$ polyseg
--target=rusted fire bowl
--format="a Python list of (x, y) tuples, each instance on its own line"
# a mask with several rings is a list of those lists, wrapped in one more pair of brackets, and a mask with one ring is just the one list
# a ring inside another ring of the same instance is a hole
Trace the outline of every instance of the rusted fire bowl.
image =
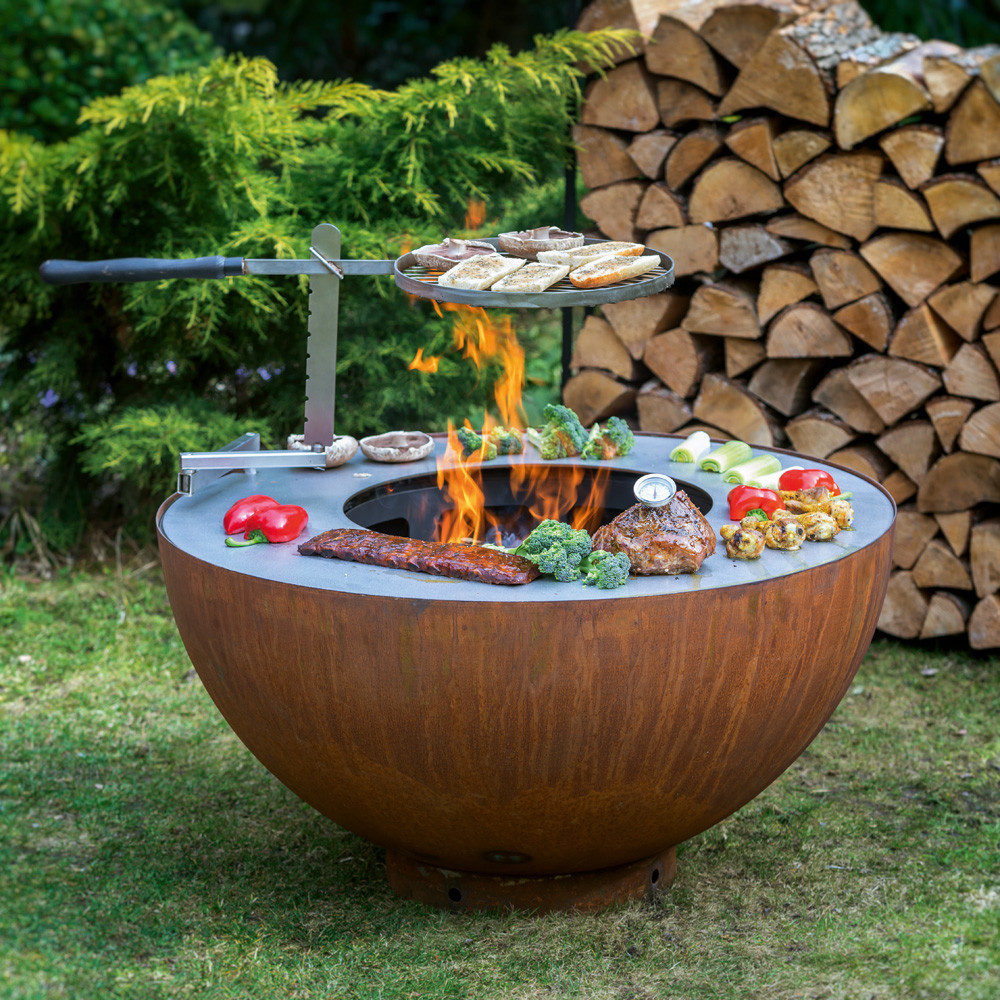
[[(833, 468), (843, 490), (853, 490), (857, 530), (791, 554), (767, 550), (757, 563), (733, 563), (720, 548), (695, 576), (634, 578), (623, 589), (607, 592), (545, 580), (510, 589), (302, 556), (293, 544), (226, 549), (221, 515), (237, 498), (259, 492), (304, 505), (311, 515), (307, 535), (353, 523), (343, 511), (348, 498), (399, 478), (400, 469), (356, 459), (338, 469), (229, 474), (194, 497), (170, 497), (156, 518), (167, 588), (182, 639), (211, 697), (242, 741), (283, 783), (335, 822), (385, 847), (391, 884), (401, 893), (444, 906), (595, 907), (666, 885), (673, 874), (673, 847), (738, 810), (782, 773), (814, 738), (843, 696), (872, 638), (889, 575), (895, 505), (880, 486), (850, 472), (784, 453), (784, 463)], [(713, 505), (707, 516), (717, 533), (727, 514), (721, 477), (667, 461), (676, 438), (639, 434), (636, 448), (615, 470), (666, 472), (706, 492)], [(434, 456), (406, 470), (432, 475)]]

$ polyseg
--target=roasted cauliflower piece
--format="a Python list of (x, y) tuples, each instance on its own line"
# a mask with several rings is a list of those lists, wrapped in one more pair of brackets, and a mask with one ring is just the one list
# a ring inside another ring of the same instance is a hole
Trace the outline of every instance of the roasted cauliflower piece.
[(849, 501), (834, 497), (830, 502), (828, 513), (833, 517), (839, 527), (843, 530), (853, 530), (852, 526), (854, 514), (853, 509)]
[(792, 551), (800, 549), (806, 535), (805, 528), (795, 518), (785, 518), (769, 522), (764, 535), (765, 543), (768, 548)]
[(830, 541), (839, 533), (840, 528), (836, 521), (831, 515), (821, 512), (812, 512), (798, 515), (797, 520), (803, 528), (805, 533), (805, 539), (809, 541)]
[(827, 487), (820, 486), (808, 489), (795, 491), (781, 491), (781, 495), (786, 507), (791, 513), (798, 514), (820, 511), (828, 513), (828, 507), (833, 496)]
[(745, 527), (741, 525), (727, 524), (720, 527), (720, 533), (726, 545), (726, 556), (733, 559), (750, 560), (759, 558), (764, 548), (764, 536), (761, 531), (751, 527)]

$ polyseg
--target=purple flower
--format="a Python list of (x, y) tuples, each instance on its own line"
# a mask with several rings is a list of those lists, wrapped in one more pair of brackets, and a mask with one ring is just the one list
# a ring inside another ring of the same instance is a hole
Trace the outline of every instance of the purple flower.
[(44, 393), (39, 394), (38, 398), (42, 406), (47, 409), (55, 405), (59, 401), (60, 397), (50, 386)]
[(168, 360), (166, 363), (166, 367), (167, 371), (171, 374), (175, 374), (177, 370), (177, 366), (176, 362), (172, 360)]
[(138, 366), (136, 362), (132, 361), (127, 365), (126, 370), (126, 374), (131, 378), (136, 378), (138, 371)]
[(235, 373), (238, 380), (242, 382), (246, 380), (250, 376), (250, 371), (242, 366), (237, 369)]
[(269, 381), (273, 374), (265, 367), (260, 367), (256, 369), (257, 373), (264, 382)]

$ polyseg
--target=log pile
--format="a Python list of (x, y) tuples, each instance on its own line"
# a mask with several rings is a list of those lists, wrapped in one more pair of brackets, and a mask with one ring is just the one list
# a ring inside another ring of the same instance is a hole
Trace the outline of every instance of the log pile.
[(879, 628), (896, 637), (966, 636), (972, 648), (1000, 648), (1000, 167), (1000, 46), (973, 49), (881, 31), (854, 0), (596, 0), (581, 15), (581, 30), (610, 26), (638, 29), (643, 41), (589, 83), (575, 135), (583, 184), (582, 211), (605, 238), (643, 242), (675, 259), (675, 287), (650, 298), (608, 305), (587, 319), (577, 341), (564, 398), (587, 422), (623, 413), (644, 430), (683, 434), (702, 426), (715, 436), (789, 448), (857, 470), (881, 482), (899, 505), (893, 574)]

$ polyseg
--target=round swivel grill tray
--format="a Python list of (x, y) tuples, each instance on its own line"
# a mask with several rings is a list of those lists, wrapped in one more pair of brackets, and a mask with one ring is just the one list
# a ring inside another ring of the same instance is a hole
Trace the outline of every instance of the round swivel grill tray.
[[(541, 293), (518, 293), (468, 290), (438, 285), (438, 279), (443, 272), (417, 265), (411, 253), (404, 254), (394, 262), (393, 272), (396, 284), (409, 294), (438, 301), (488, 308), (555, 308), (602, 305), (655, 294), (671, 286), (674, 279), (674, 262), (669, 256), (646, 247), (643, 254), (659, 256), (661, 263), (657, 267), (643, 275), (600, 288), (586, 289), (577, 288), (565, 277)], [(477, 241), (498, 245), (496, 237)], [(587, 245), (609, 241), (586, 239)]]

